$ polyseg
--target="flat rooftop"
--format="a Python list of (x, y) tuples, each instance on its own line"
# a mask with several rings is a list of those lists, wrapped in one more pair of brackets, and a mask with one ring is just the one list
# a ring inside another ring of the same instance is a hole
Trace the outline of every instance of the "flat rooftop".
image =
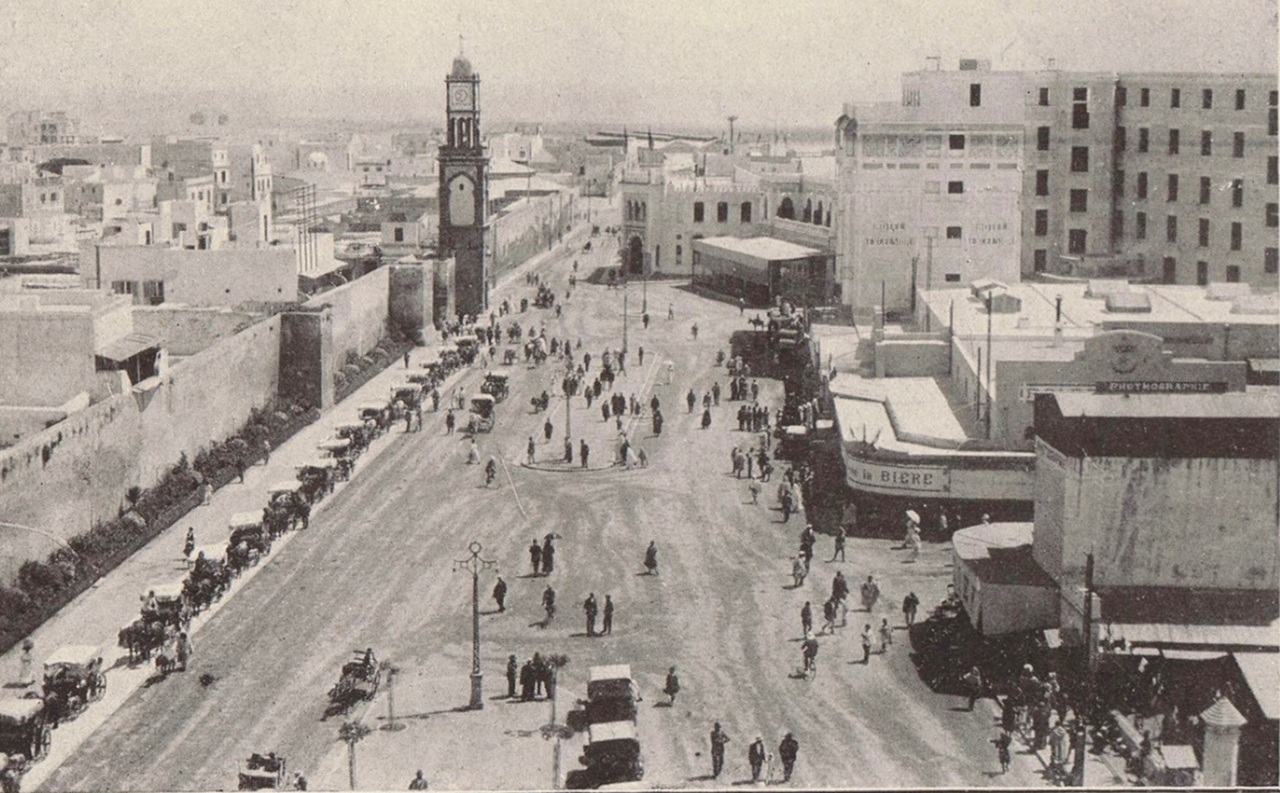
[(822, 255), (821, 251), (770, 237), (737, 238), (733, 237), (716, 237), (696, 240), (695, 247), (715, 248), (740, 255), (767, 261), (780, 261), (802, 259)]

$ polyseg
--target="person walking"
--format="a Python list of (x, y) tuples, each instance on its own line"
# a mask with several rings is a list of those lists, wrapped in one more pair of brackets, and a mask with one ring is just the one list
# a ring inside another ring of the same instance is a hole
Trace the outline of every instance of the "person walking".
[(824, 624), (820, 635), (827, 634), (834, 634), (836, 613), (836, 602), (829, 598), (823, 605), (823, 612)]
[(542, 550), (541, 546), (536, 539), (533, 539), (529, 548), (529, 552), (533, 576), (539, 576), (541, 573), (541, 566)]
[(711, 425), (712, 421), (711, 413), (709, 408), (705, 408), (702, 415), (701, 424), (701, 428), (704, 430), (708, 429)]
[(588, 468), (588, 461), (590, 450), (590, 448), (585, 439), (581, 439), (579, 446), (579, 452), (580, 464), (583, 469)]
[(880, 653), (883, 654), (887, 652), (887, 648), (893, 644), (892, 629), (889, 624), (887, 618), (884, 618), (879, 629), (880, 641)]
[(792, 733), (787, 732), (784, 737), (779, 746), (779, 757), (783, 766), (783, 781), (786, 782), (790, 780), (798, 754), (799, 745)]
[(421, 791), (428, 790), (429, 788), (428, 782), (422, 770), (418, 770), (416, 775), (413, 780), (409, 783), (408, 789), (414, 791)]
[(606, 594), (603, 606), (603, 615), (601, 635), (610, 635), (612, 631), (614, 612), (614, 604), (611, 599), (611, 595)]
[(861, 645), (863, 653), (862, 663), (865, 665), (869, 664), (869, 657), (871, 652), (872, 642), (872, 628), (870, 624), (866, 624), (861, 635)]
[(868, 612), (872, 611), (880, 595), (880, 590), (878, 585), (875, 581), (873, 575), (868, 575), (867, 581), (862, 584), (861, 589), (861, 599), (865, 610)]
[(20, 664), (19, 674), (17, 682), (19, 686), (24, 688), (32, 686), (35, 682), (33, 651), (34, 645), (33, 641), (29, 638), (23, 640), (21, 647)]
[(644, 561), (647, 575), (658, 575), (658, 565), (656, 545), (656, 541), (651, 541), (646, 550)]
[(553, 572), (555, 549), (552, 543), (552, 535), (548, 534), (544, 539), (542, 550), (542, 569), (544, 575), (548, 575)]
[(838, 557), (841, 562), (846, 561), (845, 557), (846, 535), (844, 526), (838, 526), (834, 538), (834, 544), (833, 555), (829, 562), (835, 562)]
[(991, 741), (996, 747), (998, 759), (1001, 767), (1001, 773), (1007, 773), (1009, 769), (1011, 759), (1010, 754), (1010, 747), (1012, 740), (1009, 731), (1003, 728), (997, 738)]
[(566, 464), (572, 464), (573, 460), (573, 445), (570, 438), (566, 437), (564, 441), (564, 458), (563, 462)]
[(697, 324), (695, 322), (691, 328), (692, 339), (696, 341), (698, 337), (698, 333), (699, 329)]
[(535, 676), (531, 659), (526, 661), (520, 669), (519, 678), (521, 689), (521, 701), (532, 701), (534, 697)]
[(553, 435), (554, 429), (553, 425), (549, 418), (544, 423), (543, 429), (546, 442), (550, 442)]
[(910, 592), (903, 600), (902, 609), (904, 616), (904, 622), (909, 629), (914, 623), (919, 605), (919, 598), (914, 592)]
[(588, 597), (583, 604), (583, 608), (586, 616), (587, 636), (591, 637), (595, 635), (595, 624), (598, 611), (598, 607), (593, 593), (590, 593)]
[(176, 660), (178, 668), (183, 672), (187, 671), (188, 664), (194, 653), (194, 645), (185, 631), (179, 633), (177, 640), (176, 651)]
[(480, 457), (477, 445), (474, 436), (470, 440), (468, 448), (467, 464), (479, 464), (480, 460)]
[(802, 626), (802, 633), (804, 638), (809, 638), (812, 632), (813, 619), (812, 614), (811, 601), (806, 601), (802, 607), (800, 614)]
[(758, 505), (758, 500), (759, 496), (762, 491), (762, 486), (760, 482), (752, 479), (748, 484), (748, 488), (750, 499), (750, 503), (753, 505)]
[(456, 424), (456, 420), (453, 408), (449, 408), (447, 412), (445, 422), (446, 430), (446, 434), (450, 435), (454, 434)]
[(731, 741), (718, 722), (715, 722), (710, 736), (712, 767), (712, 777), (718, 779), (724, 767), (725, 746)]
[(688, 412), (692, 413), (697, 402), (697, 399), (694, 390), (690, 389), (686, 396), (686, 401), (688, 408)]
[[(548, 624), (553, 620), (555, 613), (555, 607), (556, 593), (549, 584), (544, 591), (542, 598), (542, 603), (546, 616), (545, 623)], [(536, 653), (534, 658), (540, 658)]]
[(519, 668), (515, 654), (510, 654), (506, 666), (506, 676), (508, 687), (507, 699), (515, 699), (517, 694), (516, 690)]
[(499, 613), (505, 612), (505, 599), (508, 589), (506, 582), (499, 576), (495, 584), (492, 595), (497, 605)]
[(667, 674), (663, 691), (669, 697), (668, 704), (670, 706), (674, 704), (675, 697), (680, 690), (680, 685), (675, 666), (671, 666)]
[(759, 783), (762, 770), (766, 757), (766, 752), (763, 740), (761, 736), (757, 736), (754, 742), (748, 746), (748, 760), (751, 770), (753, 783)]
[(713, 385), (711, 391), (714, 406), (718, 407), (720, 404), (721, 388), (717, 380)]
[(533, 465), (535, 460), (536, 444), (533, 436), (528, 436), (528, 440), (526, 450), (526, 465)]
[(802, 557), (798, 555), (792, 559), (793, 588), (798, 589), (803, 585), (805, 578), (807, 574), (807, 570)]
[(190, 557), (196, 546), (194, 527), (188, 527), (185, 537), (183, 548), (183, 555), (189, 563), (192, 561)]
[(975, 666), (962, 677), (962, 681), (968, 701), (967, 710), (972, 711), (977, 701), (981, 698), (983, 690), (983, 680), (979, 667)]

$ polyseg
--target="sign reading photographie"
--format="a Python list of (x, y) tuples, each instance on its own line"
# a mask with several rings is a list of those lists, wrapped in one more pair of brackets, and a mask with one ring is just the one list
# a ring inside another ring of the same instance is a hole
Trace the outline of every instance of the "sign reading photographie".
[(1171, 394), (1184, 393), (1188, 394), (1227, 393), (1228, 383), (1220, 381), (1098, 381), (1096, 385), (1096, 392), (1102, 394)]

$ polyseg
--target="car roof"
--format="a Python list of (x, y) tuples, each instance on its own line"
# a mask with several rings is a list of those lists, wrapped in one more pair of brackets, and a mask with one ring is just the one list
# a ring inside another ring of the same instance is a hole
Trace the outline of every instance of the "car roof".
[(619, 721), (594, 724), (589, 726), (588, 730), (590, 743), (621, 740), (637, 740), (636, 725), (629, 721)]
[(589, 682), (597, 682), (605, 680), (627, 679), (631, 680), (631, 670), (629, 665), (625, 664), (616, 664), (612, 665), (591, 666), (588, 671)]

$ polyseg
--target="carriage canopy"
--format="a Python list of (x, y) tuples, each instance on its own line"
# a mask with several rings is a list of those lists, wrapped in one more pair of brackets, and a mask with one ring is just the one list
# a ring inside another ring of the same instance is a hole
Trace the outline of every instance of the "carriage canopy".
[(73, 667), (87, 667), (100, 658), (101, 652), (97, 646), (83, 645), (69, 645), (58, 648), (45, 659), (44, 664), (46, 669), (62, 666)]

